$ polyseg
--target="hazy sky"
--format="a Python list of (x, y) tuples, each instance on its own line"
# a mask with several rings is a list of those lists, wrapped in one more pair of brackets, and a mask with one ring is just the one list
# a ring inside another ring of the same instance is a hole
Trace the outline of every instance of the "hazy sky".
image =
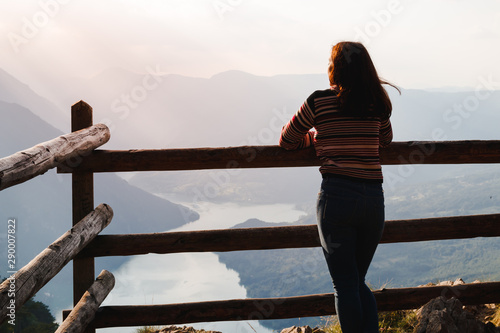
[(271, 76), (277, 74), (325, 73), (330, 46), (341, 40), (359, 40), (368, 47), (381, 76), (405, 88), (428, 88), (446, 86), (477, 86), (479, 76), (486, 77), (492, 74), (493, 80), (500, 81), (500, 0), (461, 1), (399, 0), (334, 1), (330, 0), (134, 0), (48, 0), (28, 1), (0, 0), (0, 67), (37, 89), (60, 85), (69, 77), (90, 77), (109, 67), (120, 67), (143, 73), (147, 67), (159, 67), (163, 72), (199, 77), (208, 77), (227, 70), (236, 69), (259, 75)]

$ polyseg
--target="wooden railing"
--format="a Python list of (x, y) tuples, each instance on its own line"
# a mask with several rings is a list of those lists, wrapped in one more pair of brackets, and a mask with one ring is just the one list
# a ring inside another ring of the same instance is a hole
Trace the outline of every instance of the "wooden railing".
[(110, 137), (110, 132), (106, 125), (102, 124), (98, 124), (81, 130), (64, 135), (52, 140), (45, 142), (26, 150), (18, 152), (10, 156), (0, 159), (0, 190), (26, 181), (60, 165), (62, 162), (88, 155), (96, 148), (107, 142)]
[[(241, 146), (243, 147), (213, 148), (157, 149), (151, 150), (95, 150), (88, 156), (76, 168), (60, 167), (57, 171), (61, 173), (82, 172), (119, 172), (142, 171), (165, 171), (246, 168), (295, 167), (319, 166), (321, 161), (316, 157), (314, 149), (288, 151), (276, 146)], [(381, 163), (385, 165), (412, 164), (437, 164), (500, 163), (500, 146), (499, 141), (466, 140), (468, 141), (423, 141), (395, 142), (380, 151)]]
[[(0, 285), (0, 325), (8, 318), (14, 317), (17, 310), (53, 278), (70, 261), (111, 222), (113, 214), (112, 208), (105, 204), (101, 204), (96, 208), (92, 208), (74, 223), (73, 227), (60, 237), (21, 269), (14, 271), (14, 263), (8, 273), (14, 273)], [(109, 129), (103, 124), (83, 128), (4, 158), (0, 159), (0, 190), (19, 184), (42, 174), (49, 170), (73, 159), (80, 159), (108, 141), (110, 137)], [(98, 307), (114, 285), (108, 282), (105, 289), (89, 289), (88, 293), (92, 293), (91, 299), (98, 302), (97, 306), (91, 307), (85, 306), (60, 327), (68, 327), (63, 332), (81, 332), (90, 322), (94, 317)], [(106, 281), (115, 281), (110, 272), (102, 271), (102, 278)], [(8, 244), (15, 244), (15, 235), (7, 234)], [(9, 256), (15, 259), (15, 247), (9, 247)], [(90, 303), (84, 299), (84, 303)], [(98, 285), (96, 281), (93, 285)]]
[[(302, 226), (178, 232), (165, 232), (149, 234), (97, 235), (103, 228), (98, 227), (83, 245), (70, 251), (63, 249), (65, 259), (57, 264), (58, 269), (73, 257), (74, 310), (64, 312), (64, 316), (70, 318), (61, 325), (64, 332), (96, 332), (94, 328), (148, 325), (161, 325), (230, 320), (292, 318), (298, 317), (328, 315), (335, 313), (332, 294), (259, 299), (233, 300), (146, 306), (98, 306), (115, 282), (105, 271), (95, 280), (94, 258), (104, 256), (125, 256), (151, 253), (214, 252), (314, 247), (320, 246), (316, 224)], [(114, 150), (94, 150), (110, 138), (104, 125), (92, 125), (92, 107), (81, 101), (72, 106), (72, 133), (60, 140), (56, 147), (66, 146), (57, 153), (46, 143), (30, 153), (13, 156), (0, 160), (0, 189), (27, 180), (57, 165), (59, 173), (72, 173), (73, 217), (73, 232), (79, 228), (79, 223), (96, 214), (101, 216), (101, 225), (109, 223), (111, 209), (105, 204), (94, 209), (93, 174), (97, 172), (151, 171), (316, 166), (320, 164), (313, 150), (286, 151), (276, 146), (245, 146), (241, 147), (112, 151)], [(491, 141), (409, 142), (396, 142), (381, 150), (381, 164), (433, 164), (500, 163), (500, 140)], [(387, 221), (382, 242), (388, 243), (500, 236), (500, 214)], [(452, 286), (440, 286), (413, 288), (386, 289), (374, 291), (380, 311), (415, 308), (440, 295), (457, 297), (465, 304), (480, 304), (500, 302), (500, 281)], [(41, 283), (28, 288), (25, 299), (41, 288)], [(50, 280), (59, 270), (52, 274), (34, 279)], [(4, 297), (5, 282), (0, 289), (0, 297)], [(83, 135), (76, 143), (69, 143), (78, 135)], [(33, 158), (42, 154), (49, 154), (45, 157)], [(44, 164), (41, 168), (31, 166)], [(108, 211), (101, 214), (97, 211)]]
[[(278, 249), (289, 248), (308, 248), (321, 246), (316, 225), (289, 226), (256, 228), (244, 228), (221, 230), (189, 231), (115, 235), (98, 235), (78, 256), (82, 258), (91, 257), (141, 255), (151, 253), (161, 254), (189, 252), (217, 252)], [(500, 214), (465, 216), (386, 221), (381, 243), (415, 242), (422, 241), (484, 237), (500, 237)]]

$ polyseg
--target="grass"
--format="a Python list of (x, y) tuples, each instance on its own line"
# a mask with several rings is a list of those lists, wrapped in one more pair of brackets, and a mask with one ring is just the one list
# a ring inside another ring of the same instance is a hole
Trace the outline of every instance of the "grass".
[(418, 323), (418, 320), (416, 315), (416, 311), (412, 310), (400, 310), (396, 311), (390, 312), (385, 312), (379, 313), (379, 319), (380, 331), (383, 332), (399, 333), (412, 332)]
[(496, 304), (496, 308), (495, 313), (486, 319), (488, 320), (494, 324), (496, 326), (500, 326), (500, 304)]
[[(379, 322), (380, 332), (391, 333), (403, 333), (412, 332), (418, 322), (415, 311), (411, 310), (398, 310), (400, 311), (387, 312), (383, 312), (379, 313)], [(336, 319), (336, 317), (330, 317), (326, 322), (325, 326), (321, 329), (326, 333), (342, 333), (340, 325)]]

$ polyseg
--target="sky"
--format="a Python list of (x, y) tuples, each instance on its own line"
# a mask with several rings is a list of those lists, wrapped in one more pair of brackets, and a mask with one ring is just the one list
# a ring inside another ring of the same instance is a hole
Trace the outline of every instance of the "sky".
[(448, 0), (437, 1), (387, 0), (336, 1), (326, 0), (94, 0), (0, 0), (0, 67), (41, 93), (65, 84), (72, 78), (90, 78), (109, 68), (118, 67), (141, 73), (152, 67), (160, 69), (162, 73), (206, 78), (228, 70), (241, 70), (255, 75), (270, 76), (281, 74), (326, 73), (330, 47), (341, 40), (354, 40), (363, 42), (370, 52), (380, 76), (404, 88), (475, 87), (478, 83), (478, 78), (491, 76), (493, 80), (500, 81), (500, 0), (480, 0), (476, 1)]

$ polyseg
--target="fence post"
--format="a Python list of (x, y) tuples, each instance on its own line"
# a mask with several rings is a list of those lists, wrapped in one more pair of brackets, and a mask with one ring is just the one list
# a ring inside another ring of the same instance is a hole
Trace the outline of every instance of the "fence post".
[(81, 332), (92, 322), (99, 307), (109, 293), (113, 288), (115, 284), (115, 279), (111, 272), (104, 270), (99, 274), (96, 280), (78, 303), (55, 332), (56, 333), (77, 333)]
[[(92, 172), (74, 172), (72, 175), (72, 218), (73, 226), (94, 209), (94, 184)], [(75, 307), (87, 290), (93, 283), (95, 279), (95, 266), (93, 257), (87, 258), (75, 258), (73, 261), (73, 303)], [(93, 125), (93, 112), (92, 107), (82, 100), (71, 106), (71, 131), (77, 131)], [(84, 332), (89, 333), (95, 333), (95, 329), (90, 327)], [(75, 161), (76, 165), (82, 157)]]

